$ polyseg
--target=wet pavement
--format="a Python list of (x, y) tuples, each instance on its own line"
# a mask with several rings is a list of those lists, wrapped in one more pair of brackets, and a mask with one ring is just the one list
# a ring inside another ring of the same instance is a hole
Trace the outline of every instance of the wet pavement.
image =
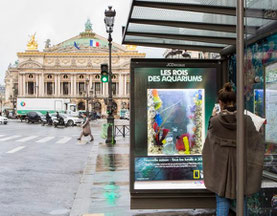
[[(130, 210), (129, 179), (129, 136), (124, 138), (121, 136), (116, 138), (116, 144), (110, 147), (105, 144), (105, 140), (97, 136), (92, 146), (90, 154), (88, 158), (77, 194), (71, 211), (70, 216), (174, 216), (197, 215), (209, 216), (214, 215), (214, 210), (192, 210), (134, 210)], [(92, 131), (99, 130), (100, 126), (95, 123), (92, 123)]]

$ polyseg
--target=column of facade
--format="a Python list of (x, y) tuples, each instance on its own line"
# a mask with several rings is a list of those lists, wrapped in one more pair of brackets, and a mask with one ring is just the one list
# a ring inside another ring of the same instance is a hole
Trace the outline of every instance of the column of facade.
[(55, 96), (58, 96), (58, 77), (57, 76), (59, 75), (55, 74), (54, 73), (55, 81)]
[(74, 88), (72, 89), (74, 89), (73, 94), (75, 98), (77, 93), (77, 91), (76, 93), (77, 85), (76, 79), (77, 81), (76, 76), (74, 73), (73, 78), (73, 84)]
[[(89, 77), (89, 90), (88, 88), (89, 94), (89, 98), (92, 99), (93, 99), (93, 98), (95, 94), (94, 92), (95, 90), (93, 87), (93, 75), (90, 74)], [(92, 100), (90, 101), (89, 102), (89, 110), (92, 110), (92, 104), (90, 102), (92, 102)]]
[(89, 91), (93, 86), (92, 82), (93, 80), (93, 75), (89, 75)]
[(103, 83), (103, 93), (104, 97), (107, 97), (108, 95), (108, 83)]
[(22, 87), (23, 89), (22, 82), (22, 75), (20, 74), (18, 74), (18, 96), (22, 96)]
[(22, 96), (25, 96), (26, 94), (26, 81), (25, 76), (27, 75), (23, 74), (22, 75), (22, 85), (23, 89)]
[(124, 96), (124, 92), (125, 84), (124, 86), (125, 76), (121, 74), (119, 74), (119, 79), (118, 77), (119, 81), (119, 87), (118, 85), (119, 89), (119, 97), (120, 97)]
[(36, 79), (35, 83), (36, 81), (35, 86), (35, 96), (38, 97), (41, 95), (39, 94), (41, 86), (39, 84), (39, 74), (36, 74), (36, 78), (34, 79)]
[(70, 92), (72, 93), (70, 94), (72, 98), (74, 95), (74, 75), (72, 74), (70, 79), (71, 81), (71, 85), (70, 83), (71, 88)]
[(58, 96), (62, 95), (61, 94), (61, 87), (60, 89), (61, 85), (60, 79), (61, 75), (59, 73), (57, 76), (57, 80), (58, 84), (57, 82), (58, 90)]
[(40, 88), (40, 96), (43, 97), (44, 95), (44, 76), (43, 71), (40, 75), (40, 86), (39, 84)]

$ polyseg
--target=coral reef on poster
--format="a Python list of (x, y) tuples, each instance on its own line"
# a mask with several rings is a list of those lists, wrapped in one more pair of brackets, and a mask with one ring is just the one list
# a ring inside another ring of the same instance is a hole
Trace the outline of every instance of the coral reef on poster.
[(201, 154), (204, 140), (204, 89), (148, 89), (147, 94), (147, 115), (148, 155), (190, 155)]

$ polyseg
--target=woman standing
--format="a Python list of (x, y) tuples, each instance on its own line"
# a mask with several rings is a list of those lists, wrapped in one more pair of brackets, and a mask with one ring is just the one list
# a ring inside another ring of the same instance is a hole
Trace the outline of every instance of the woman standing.
[(87, 114), (83, 113), (82, 116), (84, 119), (84, 121), (82, 125), (81, 124), (82, 130), (82, 131), (79, 138), (76, 140), (81, 140), (82, 136), (88, 136), (88, 134), (91, 138), (90, 141), (91, 143), (94, 139), (93, 135), (91, 134), (91, 130), (90, 126), (89, 119), (87, 116)]
[[(206, 188), (216, 194), (216, 215), (221, 216), (228, 216), (229, 209), (231, 201), (236, 199), (236, 127), (237, 123), (236, 116), (236, 95), (230, 83), (226, 83), (222, 89), (218, 93), (218, 98), (221, 111), (222, 112), (216, 113), (216, 109), (214, 109), (209, 124), (207, 136), (204, 145), (202, 154), (203, 160), (204, 181)], [(246, 197), (259, 191), (261, 183), (264, 155), (264, 144), (262, 138), (256, 129), (250, 117), (245, 115), (244, 117), (245, 123), (245, 160), (244, 193), (245, 197), (244, 206), (244, 215), (247, 215), (247, 202)]]

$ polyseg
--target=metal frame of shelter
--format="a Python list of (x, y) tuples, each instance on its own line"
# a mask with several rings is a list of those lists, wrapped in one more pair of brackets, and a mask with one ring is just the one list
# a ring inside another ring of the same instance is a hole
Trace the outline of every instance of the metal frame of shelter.
[[(236, 1), (215, 1), (191, 0), (187, 1), (183, 0), (133, 0), (132, 2), (127, 24), (123, 31), (123, 44), (174, 49), (193, 50), (208, 52), (216, 52), (225, 55), (234, 52), (234, 45), (236, 45), (237, 32), (236, 17)], [(277, 31), (277, 10), (273, 10), (265, 7), (266, 8), (247, 8), (243, 9), (246, 26), (244, 26), (245, 38), (249, 43), (253, 43), (261, 38), (273, 33)], [(195, 2), (193, 3), (184, 3), (186, 2)]]
[(249, 45), (272, 34), (277, 32), (277, 8), (272, 7), (272, 0), (251, 0), (246, 1), (246, 7), (244, 0), (144, 0), (133, 0), (131, 6), (127, 23), (123, 30), (123, 44), (184, 50), (193, 50), (198, 51), (220, 53), (222, 57), (236, 53), (237, 59), (237, 92), (238, 125), (237, 132), (237, 143), (239, 143), (237, 150), (237, 163), (238, 167), (237, 171), (238, 177), (237, 182), (238, 186), (237, 201), (237, 215), (243, 215), (243, 160), (243, 142), (244, 132), (243, 111), (244, 107), (243, 88), (243, 72), (244, 44)]

